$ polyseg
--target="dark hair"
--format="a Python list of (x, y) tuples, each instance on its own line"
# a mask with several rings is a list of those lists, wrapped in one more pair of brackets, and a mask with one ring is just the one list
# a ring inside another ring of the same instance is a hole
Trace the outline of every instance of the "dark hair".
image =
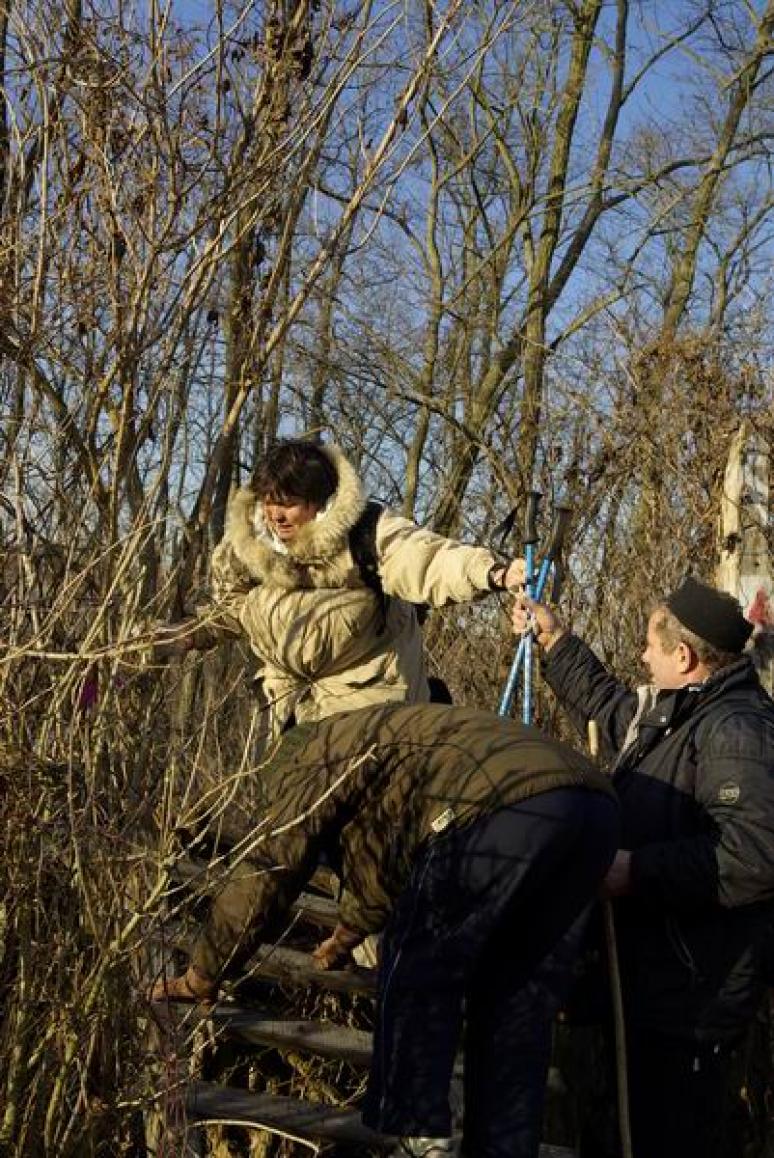
[(288, 440), (274, 444), (253, 473), (252, 488), (261, 499), (285, 500), (295, 497), (323, 508), (338, 487), (337, 472), (331, 460), (321, 447), (314, 443), (302, 440)]

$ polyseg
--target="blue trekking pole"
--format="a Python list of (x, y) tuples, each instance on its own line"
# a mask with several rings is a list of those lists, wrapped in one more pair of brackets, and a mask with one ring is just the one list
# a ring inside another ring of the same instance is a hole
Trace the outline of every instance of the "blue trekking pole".
[[(523, 537), (524, 547), (525, 579), (525, 591), (529, 596), (533, 594), (535, 548), (538, 540), (537, 519), (541, 493), (535, 490), (528, 492), (526, 505)], [(498, 711), (501, 716), (507, 715), (514, 695), (519, 671), (527, 649), (527, 635), (520, 642), (516, 657), (512, 665)], [(531, 715), (531, 682), (527, 688), (525, 679), (524, 697)], [(531, 662), (531, 645), (528, 657)], [(523, 711), (526, 716), (527, 707)]]
[[(525, 515), (524, 544), (525, 578), (525, 594), (534, 598), (535, 562), (535, 551), (538, 540), (537, 521), (539, 505), (541, 497), (540, 492), (532, 491), (528, 493)], [(522, 713), (523, 722), (529, 724), (532, 717), (533, 638), (530, 631), (525, 637)]]
[[(554, 603), (558, 600), (562, 574), (560, 557), (571, 515), (571, 509), (566, 506), (558, 506), (555, 511), (549, 542), (534, 582), (534, 592), (525, 591), (537, 601), (541, 599), (552, 568), (555, 573), (551, 598)], [(520, 639), (498, 710), (499, 716), (508, 716), (522, 663), (526, 660), (531, 667), (532, 639), (531, 630)], [(529, 718), (525, 707), (521, 716), (526, 723), (530, 723), (532, 712), (530, 680)], [(525, 702), (527, 700), (525, 679)]]

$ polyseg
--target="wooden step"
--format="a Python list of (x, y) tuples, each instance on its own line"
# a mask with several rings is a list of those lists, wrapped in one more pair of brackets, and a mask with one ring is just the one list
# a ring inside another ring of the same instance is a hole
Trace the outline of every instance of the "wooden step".
[(301, 894), (292, 906), (293, 911), (303, 916), (305, 920), (326, 929), (333, 929), (338, 922), (338, 905), (333, 899), (316, 895), (306, 892)]
[(372, 1049), (372, 1036), (370, 1032), (322, 1020), (309, 1020), (278, 1017), (266, 1008), (254, 1007), (242, 1007), (224, 1000), (214, 1006), (195, 1005), (183, 1002), (155, 1002), (151, 1007), (156, 1021), (162, 1029), (173, 1034), (188, 1033), (204, 1024), (209, 1025), (215, 1035), (254, 1045), (271, 1047), (281, 1050), (296, 1050), (346, 1062), (354, 1066), (367, 1068), (370, 1064)]
[[(334, 992), (375, 996), (377, 985), (377, 970), (358, 966), (343, 970), (320, 970), (314, 967), (310, 953), (282, 946), (263, 944), (249, 963), (245, 973), (247, 977), (298, 987), (313, 986)], [(156, 1016), (163, 1016), (163, 1008), (170, 1004), (166, 1001), (154, 1002)], [(181, 1011), (196, 1008), (187, 1002), (171, 1002)], [(225, 987), (227, 994), (231, 992), (233, 985), (229, 982)]]
[(247, 1043), (284, 1049), (294, 1049), (344, 1061), (354, 1066), (366, 1067), (370, 1064), (372, 1048), (372, 1036), (369, 1032), (322, 1021), (272, 1018), (254, 1010), (224, 1004), (215, 1007), (208, 1016), (216, 1033), (234, 1037)]
[(186, 1099), (186, 1112), (188, 1117), (195, 1120), (240, 1122), (308, 1141), (336, 1142), (341, 1145), (385, 1151), (394, 1146), (395, 1140), (378, 1134), (364, 1126), (359, 1113), (351, 1109), (327, 1106), (292, 1098), (266, 1094), (258, 1094), (204, 1082), (194, 1082), (188, 1089)]
[(373, 996), (376, 992), (377, 970), (358, 967), (346, 970), (319, 970), (314, 967), (309, 953), (278, 946), (267, 944), (261, 946), (250, 964), (250, 970), (260, 979), (270, 979), (285, 984), (300, 986), (312, 985), (335, 992), (359, 993)]
[[(364, 1126), (359, 1113), (351, 1109), (327, 1106), (288, 1097), (254, 1093), (197, 1081), (188, 1088), (186, 1100), (186, 1113), (191, 1120), (239, 1122), (308, 1141), (334, 1142), (340, 1145), (386, 1151), (395, 1146), (396, 1140), (377, 1133)], [(540, 1158), (577, 1158), (573, 1149), (543, 1144), (540, 1148)]]

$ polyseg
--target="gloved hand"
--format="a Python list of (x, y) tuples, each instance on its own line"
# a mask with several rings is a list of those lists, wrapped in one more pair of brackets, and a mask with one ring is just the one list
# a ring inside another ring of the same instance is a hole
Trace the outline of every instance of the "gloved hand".
[(320, 943), (311, 955), (315, 968), (322, 970), (329, 970), (345, 968), (352, 964), (352, 950), (363, 941), (363, 936), (347, 928), (341, 924), (337, 924), (331, 936)]

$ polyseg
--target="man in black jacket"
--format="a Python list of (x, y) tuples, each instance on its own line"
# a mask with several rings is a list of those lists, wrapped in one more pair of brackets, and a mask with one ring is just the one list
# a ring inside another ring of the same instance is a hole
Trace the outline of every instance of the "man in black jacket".
[(545, 678), (580, 727), (596, 720), (622, 807), (622, 844), (607, 875), (604, 892), (614, 900), (627, 1030), (629, 1093), (635, 1158), (710, 1158), (730, 1151), (728, 1134), (734, 1052), (751, 1023), (763, 993), (759, 954), (774, 911), (774, 703), (761, 687), (751, 659), (743, 653), (752, 629), (734, 598), (689, 578), (650, 614), (643, 659), (652, 683), (633, 692), (621, 685), (580, 639), (568, 633), (550, 608), (522, 598), (514, 611), (514, 628), (520, 633), (532, 627), (545, 654)]

